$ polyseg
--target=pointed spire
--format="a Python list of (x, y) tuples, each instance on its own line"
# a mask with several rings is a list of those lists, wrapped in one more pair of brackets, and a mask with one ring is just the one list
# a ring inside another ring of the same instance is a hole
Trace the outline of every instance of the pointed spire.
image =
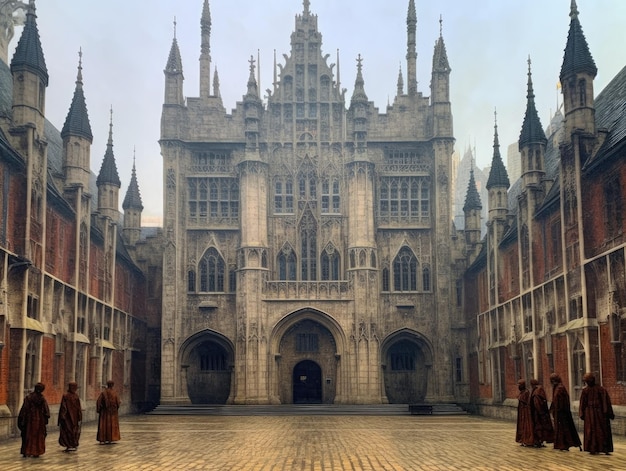
[(113, 153), (112, 118), (113, 111), (111, 107), (110, 114), (109, 136), (108, 139), (107, 146), (101, 168), (96, 181), (97, 185), (104, 184), (111, 184), (120, 187), (121, 183), (116, 166), (115, 158)]
[(123, 210), (131, 209), (144, 210), (141, 198), (138, 184), (136, 175), (135, 154), (133, 157), (133, 164), (130, 183), (125, 196), (122, 206)]
[(49, 78), (36, 22), (35, 5), (34, 0), (30, 0), (26, 15), (26, 19), (24, 27), (13, 57), (10, 66), (12, 72), (25, 69), (30, 71), (39, 76), (47, 87)]
[(364, 85), (364, 81), (362, 73), (362, 62), (363, 60), (360, 53), (357, 58), (357, 75), (355, 81), (355, 85), (353, 93), (351, 100), (352, 103), (359, 102), (368, 102), (368, 98), (365, 92)]
[(218, 73), (217, 66), (214, 70), (213, 85), (213, 87), (214, 95), (219, 98), (220, 96), (221, 98), (220, 85)]
[(79, 60), (76, 85), (70, 108), (61, 132), (61, 137), (64, 139), (71, 135), (83, 137), (89, 140), (90, 144), (93, 140), (93, 136), (90, 124), (84, 95), (82, 77), (82, 48), (79, 52)]
[(399, 96), (403, 95), (404, 89), (404, 84), (402, 70), (401, 64), (400, 63), (399, 72), (397, 83), (397, 96)]
[(258, 87), (255, 75), (255, 61), (253, 55), (250, 56), (249, 65), (250, 73), (247, 86), (248, 88), (245, 98), (254, 98), (258, 99), (259, 95), (258, 94)]
[(449, 72), (451, 71), (448, 59), (445, 45), (442, 33), (442, 22), (443, 24), (442, 16), (440, 16), (440, 35), (435, 45), (433, 57), (433, 72)]
[(527, 106), (519, 140), (519, 149), (531, 143), (541, 143), (546, 144), (547, 140), (536, 109), (534, 98), (535, 98), (533, 89), (531, 67), (531, 60), (529, 55), (528, 62)]
[(494, 109), (494, 134), (493, 155), (490, 173), (488, 179), (486, 186), (488, 190), (494, 187), (504, 187), (509, 188), (510, 184), (507, 172), (501, 157), (498, 135), (497, 117), (497, 113)]
[(337, 47), (336, 54), (337, 59), (336, 62), (336, 68), (337, 72), (336, 75), (337, 89), (341, 94), (341, 88), (340, 69), (340, 61), (339, 50)]
[(209, 4), (208, 0), (204, 0), (201, 21), (201, 42), (200, 65), (200, 97), (206, 100), (211, 94), (210, 88), (211, 72), (210, 38), (211, 30), (211, 18)]
[(475, 209), (476, 210), (482, 210), (482, 205), (479, 194), (477, 190), (474, 174), (473, 163), (470, 172), (470, 179), (469, 179), (465, 202), (463, 209), (464, 212)]
[(407, 79), (408, 95), (417, 95), (417, 66), (416, 62), (417, 58), (416, 45), (416, 38), (417, 18), (415, 4), (415, 0), (410, 0), (408, 9), (407, 20), (407, 53), (406, 57), (407, 61)]
[(591, 54), (578, 17), (579, 14), (575, 0), (572, 0), (570, 10), (570, 24), (567, 42), (564, 52), (564, 57), (561, 69), (560, 76), (561, 82), (568, 75), (584, 72), (595, 78), (597, 74), (597, 68)]
[(182, 62), (180, 51), (177, 43), (176, 32), (176, 24), (177, 26), (176, 18), (174, 18), (174, 35), (166, 66), (165, 72), (174, 73), (183, 73)]

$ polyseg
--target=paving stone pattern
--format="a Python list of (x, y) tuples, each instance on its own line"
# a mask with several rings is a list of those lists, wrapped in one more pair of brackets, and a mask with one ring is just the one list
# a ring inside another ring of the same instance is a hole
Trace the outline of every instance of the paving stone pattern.
[(360, 416), (353, 415), (258, 416), (175, 416), (141, 415), (122, 417), (121, 422), (122, 440), (115, 445), (100, 445), (95, 441), (96, 424), (84, 425), (78, 452), (65, 453), (58, 443), (58, 428), (51, 425), (45, 455), (38, 458), (21, 458), (19, 438), (0, 442), (0, 471), (27, 470), (192, 470), (305, 471), (456, 470), (542, 471), (559, 470), (626, 470), (626, 436), (615, 437), (615, 452), (611, 455), (593, 455), (573, 449), (568, 452), (560, 452), (549, 447), (538, 449), (521, 447), (514, 442), (515, 423), (470, 416)]

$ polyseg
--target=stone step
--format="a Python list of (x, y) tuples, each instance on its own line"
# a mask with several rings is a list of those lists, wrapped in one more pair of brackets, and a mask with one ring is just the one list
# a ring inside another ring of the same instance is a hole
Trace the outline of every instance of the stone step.
[[(409, 404), (344, 405), (313, 404), (281, 405), (217, 405), (195, 404), (186, 404), (184, 405), (159, 405), (153, 410), (147, 413), (154, 415), (213, 415), (236, 416), (271, 415), (369, 415), (410, 415)], [(456, 404), (432, 404), (432, 415), (461, 415), (468, 413)]]

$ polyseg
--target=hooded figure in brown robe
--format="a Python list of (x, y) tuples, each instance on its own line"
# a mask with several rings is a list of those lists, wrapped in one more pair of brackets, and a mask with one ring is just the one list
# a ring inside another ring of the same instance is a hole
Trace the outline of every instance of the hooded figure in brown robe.
[(530, 408), (530, 393), (526, 388), (526, 382), (523, 380), (518, 380), (518, 388), (520, 392), (518, 396), (518, 408), (516, 434), (516, 442), (520, 443), (523, 446), (534, 446), (533, 427)]
[(66, 447), (66, 451), (75, 451), (79, 445), (79, 440), (81, 431), (82, 413), (80, 399), (77, 393), (78, 385), (76, 382), (70, 382), (68, 386), (68, 390), (63, 396), (61, 402), (59, 411), (58, 424), (60, 428), (59, 444)]
[(554, 419), (554, 430), (555, 434), (554, 447), (556, 449), (569, 451), (570, 447), (576, 446), (582, 449), (580, 439), (572, 417), (569, 395), (559, 375), (555, 373), (550, 375), (550, 381), (553, 387), (553, 393), (550, 411)]
[(96, 410), (99, 415), (97, 439), (101, 444), (105, 443), (108, 444), (121, 439), (120, 435), (118, 411), (120, 404), (119, 398), (113, 389), (114, 382), (110, 380), (107, 383), (107, 387), (99, 396), (96, 403)]
[(21, 432), (22, 443), (20, 452), (24, 457), (31, 456), (36, 458), (45, 453), (45, 439), (47, 435), (47, 430), (46, 426), (50, 417), (50, 411), (46, 400), (42, 393), (46, 386), (40, 382), (35, 385), (34, 391), (26, 396), (18, 416), (18, 427)]
[(546, 394), (544, 389), (537, 379), (532, 379), (531, 382), (532, 389), (530, 399), (531, 416), (532, 418), (535, 443), (535, 447), (543, 447), (545, 443), (554, 443), (554, 430), (549, 411)]
[(615, 418), (609, 395), (605, 388), (596, 384), (594, 375), (590, 373), (585, 373), (583, 380), (587, 386), (582, 390), (579, 405), (579, 416), (584, 422), (584, 450), (592, 454), (603, 453), (608, 454), (613, 451), (613, 445), (610, 421)]

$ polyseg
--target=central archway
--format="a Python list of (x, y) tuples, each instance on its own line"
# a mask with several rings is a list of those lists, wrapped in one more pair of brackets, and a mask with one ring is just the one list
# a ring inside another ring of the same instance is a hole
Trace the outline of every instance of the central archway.
[(293, 404), (313, 404), (322, 403), (322, 378), (321, 369), (319, 365), (313, 361), (309, 360), (304, 360), (295, 365), (293, 372)]
[[(272, 402), (279, 404), (287, 404), (313, 402), (328, 404), (343, 403), (342, 369), (341, 354), (344, 350), (345, 337), (340, 327), (331, 316), (313, 308), (306, 308), (288, 314), (279, 321), (272, 333), (270, 344), (270, 351), (274, 360), (270, 368), (270, 378), (272, 391)], [(300, 384), (300, 376), (306, 377), (306, 384)]]

